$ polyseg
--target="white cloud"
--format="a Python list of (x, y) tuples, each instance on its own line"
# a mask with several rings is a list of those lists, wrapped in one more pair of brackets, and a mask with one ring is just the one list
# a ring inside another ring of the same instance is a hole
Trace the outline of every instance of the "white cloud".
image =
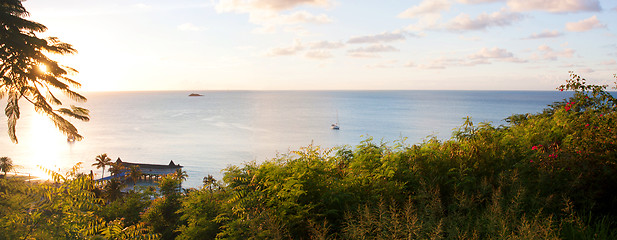
[(409, 61), (403, 66), (408, 67), (415, 67), (416, 65), (414, 62), (410, 61)]
[(450, 58), (445, 58), (441, 58), (435, 59), (430, 62), (431, 63), (426, 64), (422, 64), (418, 65), (419, 68), (424, 69), (444, 69), (447, 67), (452, 66), (456, 66), (461, 65), (461, 61), (460, 59)]
[(336, 49), (341, 48), (345, 46), (342, 42), (336, 42), (324, 41), (321, 41), (317, 42), (313, 42), (308, 44), (310, 49)]
[(326, 51), (320, 50), (316, 51), (310, 51), (305, 54), (305, 57), (313, 59), (326, 59), (331, 58), (333, 57), (331, 53)]
[(400, 51), (394, 47), (389, 45), (378, 44), (374, 44), (372, 45), (349, 50), (348, 52), (353, 53), (370, 53), (387, 52), (391, 52)]
[(476, 42), (481, 40), (481, 38), (476, 36), (468, 36), (460, 35), (458, 38), (461, 40)]
[(517, 13), (513, 13), (506, 10), (507, 9), (503, 9), (498, 12), (495, 12), (490, 14), (484, 13), (480, 15), (475, 19), (471, 19), (468, 14), (461, 14), (447, 24), (447, 28), (454, 31), (475, 30), (484, 30), (490, 27), (495, 26), (505, 26), (510, 25), (514, 22), (519, 21), (523, 19), (523, 15)]
[(222, 0), (217, 4), (216, 9), (223, 12), (242, 12), (240, 13), (250, 12), (256, 10), (279, 11), (287, 10), (292, 9), (298, 6), (307, 5), (321, 7), (328, 7), (333, 3), (329, 0)]
[(517, 11), (525, 11), (538, 10), (551, 12), (558, 13), (573, 12), (590, 11), (598, 11), (602, 10), (602, 9), (598, 0), (508, 0), (507, 4), (512, 10)]
[(551, 31), (547, 30), (542, 31), (544, 32), (539, 33), (535, 33), (529, 36), (527, 39), (535, 39), (548, 38), (552, 38), (562, 36), (563, 34), (556, 30)]
[(206, 29), (202, 27), (199, 27), (191, 23), (185, 23), (178, 26), (177, 29), (181, 31), (192, 31), (194, 32), (203, 31)]
[(294, 55), (301, 51), (305, 49), (305, 48), (301, 42), (301, 41), (296, 39), (293, 44), (292, 46), (280, 47), (273, 48), (269, 50), (266, 54), (268, 56), (287, 56)]
[(567, 48), (562, 51), (556, 51), (550, 47), (546, 45), (542, 45), (538, 47), (538, 51), (540, 51), (540, 55), (534, 54), (532, 57), (536, 59), (552, 60), (554, 61), (559, 59), (557, 58), (563, 58), (561, 57), (570, 58), (574, 55), (575, 51), (572, 49)]
[(348, 56), (356, 58), (376, 58), (380, 57), (378, 55), (373, 53), (357, 52), (350, 52), (349, 51)]
[(590, 30), (596, 28), (606, 28), (606, 25), (600, 23), (600, 22), (595, 15), (587, 19), (582, 20), (578, 22), (570, 22), (566, 23), (566, 28), (568, 31), (577, 32), (582, 32)]
[(483, 48), (478, 52), (467, 57), (472, 60), (471, 65), (474, 65), (478, 63), (487, 63), (489, 62), (485, 60), (492, 59), (494, 59), (511, 62), (526, 62), (524, 61), (514, 57), (513, 54), (505, 49), (497, 48), (496, 47), (491, 49), (485, 48)]
[(577, 71), (575, 72), (580, 73), (592, 73), (596, 71), (590, 68), (583, 68), (581, 69), (577, 69)]
[[(255, 24), (263, 26), (258, 28), (256, 32), (261, 33), (271, 33), (276, 32), (278, 26), (296, 26), (304, 23), (323, 24), (333, 22), (330, 18), (324, 14), (314, 15), (305, 11), (299, 11), (288, 14), (280, 14), (276, 12), (268, 11), (259, 11), (250, 13), (249, 17), (249, 21)], [(305, 31), (296, 31), (300, 33), (305, 33)]]
[(371, 68), (392, 68), (397, 66), (395, 65), (399, 62), (396, 60), (390, 60), (388, 61), (387, 61), (370, 65), (366, 65), (366, 67)]
[(372, 35), (353, 37), (348, 40), (347, 43), (357, 44), (358, 43), (372, 43), (389, 42), (396, 41), (405, 40), (406, 36), (405, 36), (404, 32), (386, 32), (384, 33), (383, 33)]
[[(417, 22), (406, 27), (406, 30), (413, 31), (421, 31), (426, 30), (439, 29), (439, 22), (442, 18), (440, 14), (427, 14), (429, 15), (424, 15), (419, 18)], [(419, 34), (422, 35), (422, 33)]]
[(519, 63), (524, 63), (528, 61), (517, 58), (510, 52), (505, 49), (497, 48), (483, 48), (476, 53), (461, 58), (455, 57), (442, 57), (432, 60), (425, 64), (418, 65), (419, 68), (424, 69), (445, 69), (451, 67), (469, 67), (484, 64), (491, 64), (492, 61), (506, 62)]
[(302, 23), (315, 23), (320, 24), (329, 23), (333, 21), (327, 15), (323, 14), (317, 15), (313, 15), (305, 11), (298, 11), (291, 14), (285, 15), (279, 15), (273, 18), (269, 18), (274, 20), (276, 24), (284, 24), (288, 25)]
[(609, 66), (613, 65), (617, 65), (617, 61), (613, 59), (609, 60), (602, 62), (602, 65), (606, 65)]
[(398, 17), (403, 18), (417, 18), (423, 15), (432, 14), (438, 14), (442, 11), (450, 9), (450, 2), (446, 0), (425, 0), (418, 5), (407, 9), (398, 15)]
[[(331, 0), (221, 0), (216, 6), (217, 11), (222, 12), (226, 12), (245, 13), (249, 14), (249, 22), (262, 26), (257, 29), (253, 32), (260, 33), (271, 33), (276, 32), (277, 26), (286, 25), (295, 25), (307, 23), (318, 24), (330, 23), (334, 20), (324, 14), (315, 15), (306, 11), (297, 11), (286, 14), (279, 13), (282, 11), (289, 10), (304, 5), (309, 5), (319, 7), (327, 7), (331, 5)], [(297, 33), (306, 34), (306, 31), (297, 31)]]

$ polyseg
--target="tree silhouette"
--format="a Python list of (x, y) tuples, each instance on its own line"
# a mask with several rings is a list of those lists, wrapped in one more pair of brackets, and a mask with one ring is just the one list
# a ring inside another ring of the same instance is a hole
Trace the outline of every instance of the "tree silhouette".
[(63, 103), (56, 97), (55, 93), (60, 92), (74, 101), (85, 102), (87, 98), (72, 90), (71, 87), (80, 88), (80, 84), (67, 76), (71, 73), (77, 73), (75, 69), (61, 65), (57, 62), (49, 58), (46, 54), (56, 54), (60, 55), (73, 54), (77, 52), (71, 45), (63, 42), (55, 37), (40, 38), (35, 35), (48, 30), (45, 26), (39, 23), (24, 19), (29, 14), (23, 6), (20, 0), (3, 0), (0, 5), (0, 98), (8, 95), (5, 110), (8, 126), (8, 135), (14, 143), (18, 142), (16, 134), (16, 123), (20, 116), (19, 99), (25, 99), (32, 104), (36, 112), (47, 116), (61, 132), (70, 137), (80, 141), (83, 137), (78, 132), (77, 128), (63, 117), (63, 115), (85, 121), (89, 120), (89, 110), (71, 105), (70, 109), (61, 107)]
[(105, 154), (98, 155), (95, 159), (96, 163), (92, 164), (92, 166), (96, 166), (98, 168), (96, 169), (102, 168), (103, 170), (101, 177), (102, 178), (104, 177), (105, 167), (111, 164), (111, 159), (107, 156), (106, 152)]
[(6, 177), (7, 172), (12, 170), (14, 166), (11, 158), (7, 157), (0, 157), (0, 171), (2, 171), (4, 173), (3, 178)]

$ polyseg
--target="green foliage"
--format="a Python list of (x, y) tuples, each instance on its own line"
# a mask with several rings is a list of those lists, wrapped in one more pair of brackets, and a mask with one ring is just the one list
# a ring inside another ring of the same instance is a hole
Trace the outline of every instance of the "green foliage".
[(176, 239), (214, 239), (219, 232), (222, 225), (220, 219), (225, 212), (223, 208), (224, 203), (219, 194), (213, 193), (209, 188), (196, 191), (190, 192), (186, 198), (182, 203), (182, 207), (178, 212), (181, 216), (180, 220), (187, 224), (180, 226), (179, 230), (180, 234)]
[[(109, 182), (100, 190), (94, 187), (90, 179), (73, 171), (65, 175), (50, 172), (57, 183), (30, 187), (22, 182), (17, 184), (10, 179), (0, 179), (0, 227), (7, 238), (80, 238), (93, 237), (102, 239), (151, 238), (174, 239), (555, 239), (617, 239), (617, 165), (615, 124), (617, 120), (617, 102), (604, 86), (589, 85), (577, 75), (573, 75), (560, 89), (575, 91), (573, 96), (551, 105), (541, 113), (510, 116), (507, 125), (496, 127), (486, 123), (474, 124), (470, 117), (445, 141), (430, 138), (419, 144), (409, 145), (403, 139), (390, 144), (367, 139), (357, 146), (326, 149), (311, 145), (259, 164), (254, 162), (226, 168), (222, 182), (207, 175), (202, 188), (182, 191), (181, 184), (187, 174), (181, 171), (162, 178), (159, 184), (160, 196), (145, 190), (120, 195), (121, 182)], [(106, 201), (94, 194), (99, 191)]]
[[(311, 146), (259, 164), (249, 163), (241, 167), (233, 166), (226, 169), (224, 179), (226, 185), (222, 190), (213, 192), (227, 198), (225, 210), (217, 217), (223, 221), (219, 238), (304, 238), (308, 236), (355, 238), (406, 238), (537, 239), (579, 238), (596, 234), (612, 236), (617, 203), (614, 183), (617, 176), (615, 139), (616, 101), (604, 86), (587, 85), (583, 79), (574, 74), (560, 89), (575, 91), (573, 97), (551, 105), (541, 113), (535, 114), (514, 115), (508, 119), (509, 125), (495, 127), (486, 123), (474, 124), (469, 117), (447, 142), (430, 138), (421, 144), (411, 146), (399, 141), (390, 146), (367, 139), (352, 150), (346, 147), (326, 150)], [(588, 215), (594, 216), (580, 226), (567, 223), (574, 216)], [(570, 206), (571, 215), (564, 213), (565, 206)], [(315, 226), (322, 226), (317, 232)]]
[(127, 226), (122, 218), (107, 221), (99, 215), (105, 202), (93, 193), (96, 187), (88, 175), (79, 174), (80, 164), (78, 164), (64, 175), (50, 170), (44, 169), (51, 177), (54, 183), (28, 183), (15, 179), (0, 179), (0, 203), (3, 207), (0, 211), (0, 239), (84, 239), (103, 236), (107, 239), (156, 239), (158, 235), (149, 233), (142, 223)]
[(109, 203), (102, 207), (100, 214), (106, 221), (111, 221), (119, 219), (123, 219), (125, 224), (129, 225), (133, 225), (139, 223), (141, 219), (141, 213), (149, 206), (154, 193), (150, 191), (146, 188), (135, 191), (129, 191), (126, 195), (122, 197), (118, 196), (117, 200), (109, 202)]
[(166, 176), (161, 179), (159, 183), (159, 187), (162, 197), (153, 200), (150, 205), (142, 215), (143, 222), (147, 224), (153, 232), (161, 235), (162, 239), (174, 239), (178, 234), (177, 228), (180, 224), (180, 215), (178, 212), (182, 205), (181, 199), (182, 197), (181, 187), (182, 177), (175, 173)]

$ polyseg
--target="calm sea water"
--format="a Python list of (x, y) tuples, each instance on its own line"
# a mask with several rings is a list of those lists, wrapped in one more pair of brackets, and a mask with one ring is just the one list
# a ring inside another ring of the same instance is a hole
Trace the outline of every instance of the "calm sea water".
[[(185, 186), (194, 187), (199, 186), (203, 177), (209, 173), (220, 179), (222, 169), (230, 165), (237, 165), (254, 160), (259, 162), (313, 143), (325, 147), (332, 147), (346, 145), (354, 146), (369, 136), (389, 142), (406, 137), (409, 144), (418, 143), (430, 136), (446, 139), (450, 138), (452, 130), (462, 124), (464, 117), (469, 116), (476, 122), (487, 121), (495, 125), (505, 124), (503, 119), (515, 113), (537, 113), (551, 103), (567, 98), (569, 93), (534, 91), (203, 91), (201, 97), (188, 97), (189, 92), (173, 92), (87, 93), (89, 101), (83, 105), (91, 110), (92, 121), (85, 123), (76, 123), (85, 140), (71, 144), (67, 143), (66, 137), (57, 132), (48, 120), (24, 109), (18, 124), (19, 145), (12, 144), (6, 134), (0, 136), (0, 155), (11, 157), (15, 164), (22, 166), (18, 171), (41, 175), (38, 165), (63, 172), (78, 162), (84, 162), (84, 171), (93, 170), (99, 177), (102, 171), (90, 167), (97, 155), (106, 153), (114, 160), (120, 157), (123, 161), (162, 164), (167, 164), (171, 160), (183, 166), (189, 177)], [(340, 125), (340, 131), (330, 130), (330, 124), (337, 121), (337, 114)], [(6, 132), (6, 117), (2, 117), (2, 131)], [(26, 109), (27, 103), (21, 102)]]

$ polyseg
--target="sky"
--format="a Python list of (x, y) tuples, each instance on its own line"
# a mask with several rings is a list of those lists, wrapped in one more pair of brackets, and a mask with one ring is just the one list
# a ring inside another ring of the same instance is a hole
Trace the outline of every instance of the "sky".
[(30, 19), (48, 26), (48, 31), (38, 36), (54, 36), (74, 46), (79, 53), (71, 56), (54, 56), (58, 61), (79, 71), (73, 78), (84, 85), (78, 91), (224, 90), (515, 90), (553, 90), (567, 79), (571, 70), (598, 84), (612, 84), (617, 69), (617, 1), (610, 0), (312, 0), (55, 0), (27, 0), (23, 4), (30, 13)]

